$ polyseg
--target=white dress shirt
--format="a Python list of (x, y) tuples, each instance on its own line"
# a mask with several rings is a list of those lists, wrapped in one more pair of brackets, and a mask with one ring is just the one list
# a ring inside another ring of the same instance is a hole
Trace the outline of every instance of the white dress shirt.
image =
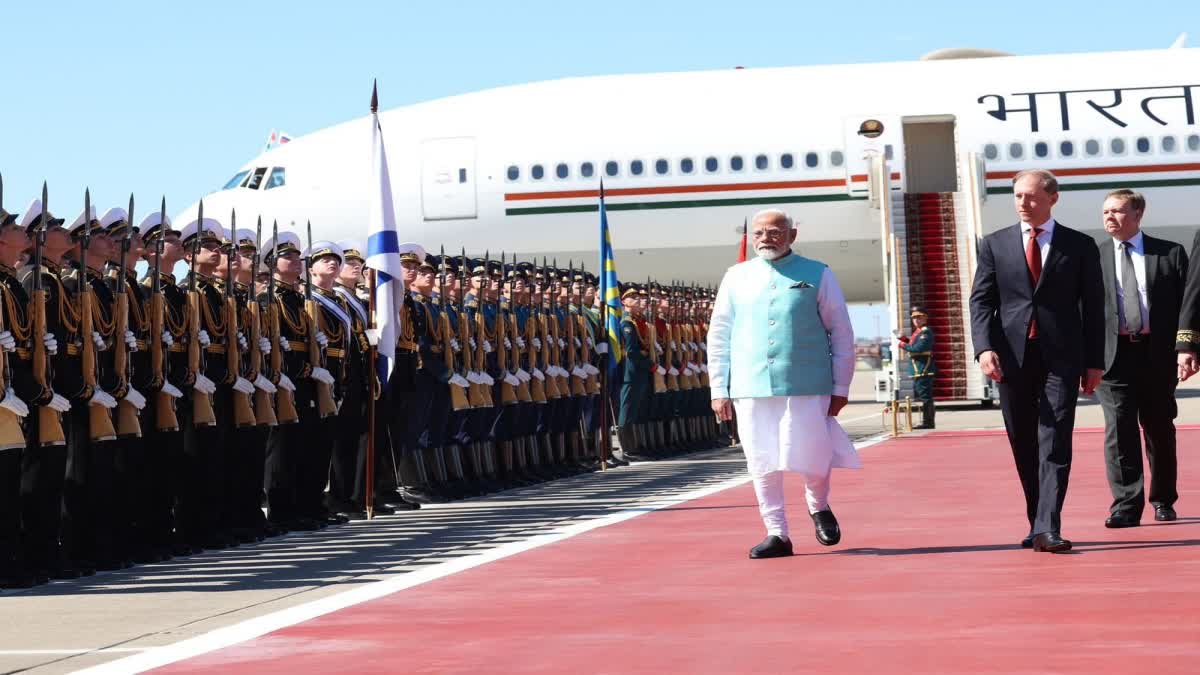
[[(1037, 239), (1041, 255), (1041, 259), (1043, 270), (1050, 250), (1050, 244), (1052, 237), (1053, 230), (1056, 224), (1054, 218), (1052, 218), (1039, 226), (1042, 230), (1038, 235)], [(1027, 250), (1033, 226), (1028, 223), (1021, 222), (1022, 236), (1022, 253)]]
[[(1144, 243), (1143, 234), (1140, 230), (1128, 240), (1131, 245), (1130, 254), (1133, 264), (1137, 286), (1139, 302), (1142, 319), (1140, 334), (1149, 334), (1149, 316)], [(1119, 322), (1118, 326), (1120, 334), (1127, 334), (1123, 300), (1123, 285), (1122, 273), (1124, 262), (1124, 248), (1121, 241), (1114, 238), (1114, 279)]]

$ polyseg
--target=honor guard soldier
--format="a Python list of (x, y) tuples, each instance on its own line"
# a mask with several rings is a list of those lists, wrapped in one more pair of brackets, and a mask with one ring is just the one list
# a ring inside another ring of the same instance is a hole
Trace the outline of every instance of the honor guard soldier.
[(495, 306), (488, 301), (486, 289), (492, 285), (488, 260), (473, 260), (470, 281), (471, 289), (464, 298), (470, 340), (471, 358), (476, 394), (480, 404), (475, 407), (469, 427), (471, 465), (482, 492), (494, 492), (502, 487), (495, 478), (496, 460), (494, 448), (494, 430), (502, 405), (496, 390), (494, 345), (492, 341), (495, 337)]
[(450, 410), (450, 398), (449, 381), (452, 375), (444, 358), (444, 340), (439, 299), (435, 294), (441, 257), (428, 255), (419, 265), (413, 289), (414, 310), (413, 323), (422, 364), (418, 370), (417, 388), (421, 399), (421, 419), (415, 447), (423, 473), (424, 483), (420, 488), (421, 495), (432, 501), (442, 501), (449, 496), (443, 491), (449, 477), (446, 459), (442, 454)]
[(18, 274), (29, 299), (30, 338), (28, 346), (33, 367), (32, 376), (48, 393), (26, 419), (26, 447), (30, 450), (22, 456), (21, 501), (20, 515), (23, 528), (25, 564), (35, 578), (71, 579), (94, 573), (94, 569), (72, 561), (60, 547), (60, 538), (67, 457), (63, 414), (69, 412), (72, 399), (80, 406), (86, 406), (85, 387), (82, 376), (80, 352), (75, 342), (78, 330), (78, 316), (60, 280), (65, 252), (74, 245), (62, 221), (43, 208), (46, 192), (43, 187), (43, 199), (33, 201), (22, 215), (20, 226), (33, 241), (33, 257)]
[[(420, 455), (416, 451), (418, 439), (427, 415), (418, 388), (418, 372), (421, 366), (421, 356), (417, 339), (418, 331), (415, 324), (417, 312), (411, 291), (404, 295), (399, 311), (399, 320), (392, 371), (386, 388), (387, 394), (386, 418), (390, 440), (390, 449), (393, 465), (389, 478), (393, 479), (387, 486), (387, 504), (425, 501), (428, 496), (420, 493), (419, 487), (425, 480)], [(399, 247), (404, 287), (411, 290), (416, 280), (419, 267), (426, 257), (425, 249), (414, 243), (403, 243)], [(413, 493), (406, 492), (409, 487), (413, 487)]]
[(642, 460), (638, 453), (641, 449), (639, 436), (635, 431), (642, 421), (643, 411), (650, 392), (652, 363), (648, 347), (644, 343), (638, 321), (641, 316), (642, 299), (637, 288), (631, 285), (622, 292), (621, 300), (624, 309), (621, 321), (622, 349), (625, 355), (620, 392), (620, 399), (617, 430), (621, 453), (617, 459)]
[(935, 429), (934, 379), (937, 371), (933, 356), (933, 350), (935, 338), (932, 330), (928, 325), (928, 315), (923, 307), (915, 306), (911, 311), (911, 321), (914, 329), (911, 337), (902, 335), (899, 339), (901, 349), (909, 353), (911, 366), (914, 398), (922, 403), (922, 424), (916, 428)]

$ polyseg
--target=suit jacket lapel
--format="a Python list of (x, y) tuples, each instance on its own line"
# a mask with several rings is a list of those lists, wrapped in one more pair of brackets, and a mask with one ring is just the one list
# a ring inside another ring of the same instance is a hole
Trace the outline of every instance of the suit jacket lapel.
[(1160, 256), (1158, 252), (1157, 241), (1143, 234), (1144, 259), (1146, 279), (1146, 290), (1147, 314), (1151, 312), (1151, 307), (1153, 296), (1153, 290), (1157, 275)]
[(1049, 248), (1049, 252), (1043, 264), (1041, 273), (1039, 277), (1038, 283), (1034, 290), (1035, 294), (1046, 282), (1046, 279), (1061, 256), (1061, 253), (1055, 241), (1058, 237), (1059, 227), (1062, 225), (1056, 221), (1055, 227), (1051, 234), (1051, 239)]
[(1034, 290), (1027, 260), (1025, 256), (1025, 249), (1023, 241), (1023, 234), (1021, 222), (1011, 228), (1012, 232), (1011, 236), (1013, 240), (1009, 247), (1015, 254), (1025, 270), (1025, 277), (1027, 281), (1027, 286), (1029, 290), (1029, 297), (1032, 298)]
[(1116, 269), (1114, 259), (1114, 247), (1111, 237), (1101, 243), (1099, 247), (1103, 281), (1105, 285), (1106, 299), (1106, 305), (1110, 297), (1114, 297), (1116, 285)]

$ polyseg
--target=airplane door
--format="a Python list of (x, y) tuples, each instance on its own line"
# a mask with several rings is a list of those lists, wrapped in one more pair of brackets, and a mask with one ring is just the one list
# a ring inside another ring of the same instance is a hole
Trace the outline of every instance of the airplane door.
[[(890, 167), (904, 167), (903, 150), (903, 126), (898, 116), (867, 115), (848, 116), (844, 120), (844, 134), (847, 190), (851, 197), (869, 197), (871, 167), (873, 158), (883, 156)], [(893, 170), (891, 177), (893, 185), (903, 185), (903, 177)]]
[(425, 140), (422, 144), (422, 187), (421, 191), (424, 220), (472, 219), (477, 217), (475, 166), (475, 138), (441, 138)]

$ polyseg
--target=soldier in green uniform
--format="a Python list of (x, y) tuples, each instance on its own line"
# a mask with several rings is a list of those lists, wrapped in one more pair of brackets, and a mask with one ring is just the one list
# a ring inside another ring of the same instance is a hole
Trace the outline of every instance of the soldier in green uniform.
[(912, 371), (914, 398), (922, 402), (922, 424), (916, 428), (929, 429), (935, 428), (934, 379), (937, 371), (933, 356), (934, 336), (932, 329), (927, 325), (928, 317), (923, 307), (915, 306), (910, 313), (914, 331), (911, 337), (901, 336), (899, 340), (901, 348), (909, 353)]
[(636, 451), (640, 449), (636, 444), (634, 426), (641, 423), (646, 401), (650, 393), (652, 363), (649, 354), (649, 349), (643, 346), (643, 342), (636, 319), (641, 316), (641, 296), (637, 288), (629, 286), (621, 293), (624, 310), (621, 321), (621, 336), (624, 359), (620, 392), (620, 401), (617, 432), (621, 451), (613, 451), (618, 460), (637, 459)]

